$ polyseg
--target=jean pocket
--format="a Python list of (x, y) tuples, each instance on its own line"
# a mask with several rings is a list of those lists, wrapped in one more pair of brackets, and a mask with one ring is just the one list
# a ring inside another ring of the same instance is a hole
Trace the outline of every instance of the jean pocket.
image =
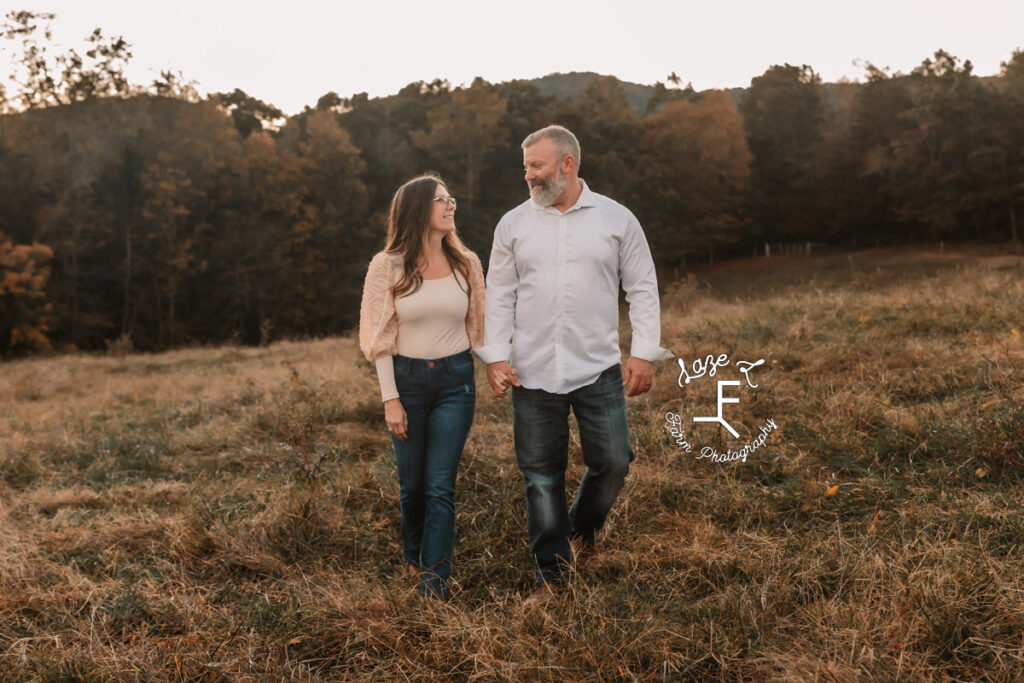
[(450, 372), (454, 378), (461, 382), (468, 382), (472, 383), (475, 379), (474, 364), (472, 357), (466, 357), (453, 360), (450, 364)]

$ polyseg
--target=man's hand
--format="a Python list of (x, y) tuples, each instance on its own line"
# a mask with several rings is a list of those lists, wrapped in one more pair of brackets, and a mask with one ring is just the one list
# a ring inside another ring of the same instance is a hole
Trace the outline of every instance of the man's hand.
[(495, 395), (499, 398), (505, 398), (508, 394), (509, 390), (512, 385), (517, 386), (521, 386), (517, 376), (517, 370), (513, 369), (506, 361), (500, 361), (487, 365), (487, 375), (489, 383)]
[(385, 402), (385, 418), (388, 430), (394, 434), (399, 440), (404, 441), (408, 439), (407, 430), (408, 426), (407, 415), (399, 399), (395, 398)]
[(653, 383), (654, 363), (635, 357), (630, 357), (625, 365), (623, 386), (628, 386), (627, 393), (627, 397), (631, 397), (645, 393), (649, 391)]

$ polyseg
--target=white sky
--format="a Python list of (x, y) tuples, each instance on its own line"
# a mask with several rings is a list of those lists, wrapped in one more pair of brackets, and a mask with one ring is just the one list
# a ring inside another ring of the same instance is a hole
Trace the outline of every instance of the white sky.
[(455, 85), (468, 84), (477, 75), (494, 82), (572, 71), (593, 71), (649, 85), (673, 72), (699, 89), (744, 86), (774, 63), (809, 64), (827, 81), (861, 78), (863, 70), (852, 63), (858, 59), (906, 72), (941, 48), (974, 64), (976, 75), (995, 75), (1016, 48), (1024, 48), (1024, 1), (1012, 0), (864, 0), (839, 4), (825, 0), (706, 0), (690, 2), (544, 0), (518, 3), (458, 0), (438, 3), (376, 0), (321, 2), (290, 0), (278, 3), (181, 0), (159, 4), (136, 0), (13, 0), (12, 8), (56, 13), (54, 40), (65, 47), (79, 47), (96, 26), (108, 36), (122, 35), (133, 47), (131, 81), (149, 84), (161, 69), (173, 69), (198, 82), (201, 93), (241, 89), (293, 115), (332, 89), (344, 97), (366, 90), (372, 96), (392, 94), (411, 81), (446, 78)]

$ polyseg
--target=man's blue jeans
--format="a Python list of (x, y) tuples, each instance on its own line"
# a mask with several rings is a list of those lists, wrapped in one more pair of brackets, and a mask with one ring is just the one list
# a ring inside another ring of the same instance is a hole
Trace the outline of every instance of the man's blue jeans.
[[(526, 485), (529, 543), (537, 564), (536, 583), (565, 583), (572, 556), (570, 539), (593, 543), (623, 485), (631, 462), (635, 456), (630, 444), (621, 368), (616, 365), (602, 373), (594, 383), (566, 394), (554, 394), (542, 390), (513, 387), (514, 433), (517, 461)], [(579, 425), (583, 459), (586, 469), (571, 509), (567, 505), (565, 485), (569, 436), (568, 415), (571, 408)]]
[(475, 385), (473, 360), (469, 350), (444, 358), (431, 360), (415, 359), (399, 355), (394, 356), (395, 377), (400, 400), (407, 414), (408, 438), (405, 442), (393, 437), (400, 488), (403, 548), (405, 559), (421, 571), (420, 593), (447, 600), (449, 594), (447, 582), (452, 561), (455, 523), (455, 483), (461, 455), (473, 419), (475, 403)]

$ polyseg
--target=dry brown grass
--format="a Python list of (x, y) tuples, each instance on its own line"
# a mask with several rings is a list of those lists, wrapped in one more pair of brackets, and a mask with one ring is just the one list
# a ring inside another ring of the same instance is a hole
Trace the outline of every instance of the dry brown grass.
[[(403, 680), (407, 679), (626, 680), (1018, 680), (1024, 677), (1024, 488), (1024, 339), (1024, 267), (1013, 257), (895, 251), (734, 264), (671, 288), (664, 298), (664, 342), (687, 358), (726, 352), (733, 358), (766, 358), (756, 399), (733, 407), (738, 424), (772, 416), (782, 430), (743, 464), (695, 461), (668, 438), (663, 413), (714, 414), (714, 392), (676, 387), (675, 367), (664, 365), (653, 393), (629, 403), (638, 459), (605, 531), (602, 558), (551, 606), (527, 611), (521, 605), (531, 577), (522, 486), (511, 449), (510, 405), (490, 397), (481, 379), (476, 422), (465, 452), (459, 483), (455, 600), (445, 605), (419, 600), (410, 589), (399, 551), (397, 485), (374, 380), (351, 339), (282, 343), (261, 349), (214, 348), (118, 358), (75, 355), (10, 362), (0, 366), (0, 672), (5, 680)], [(717, 427), (699, 424), (691, 440), (728, 446)], [(570, 479), (582, 475), (576, 440)]]

